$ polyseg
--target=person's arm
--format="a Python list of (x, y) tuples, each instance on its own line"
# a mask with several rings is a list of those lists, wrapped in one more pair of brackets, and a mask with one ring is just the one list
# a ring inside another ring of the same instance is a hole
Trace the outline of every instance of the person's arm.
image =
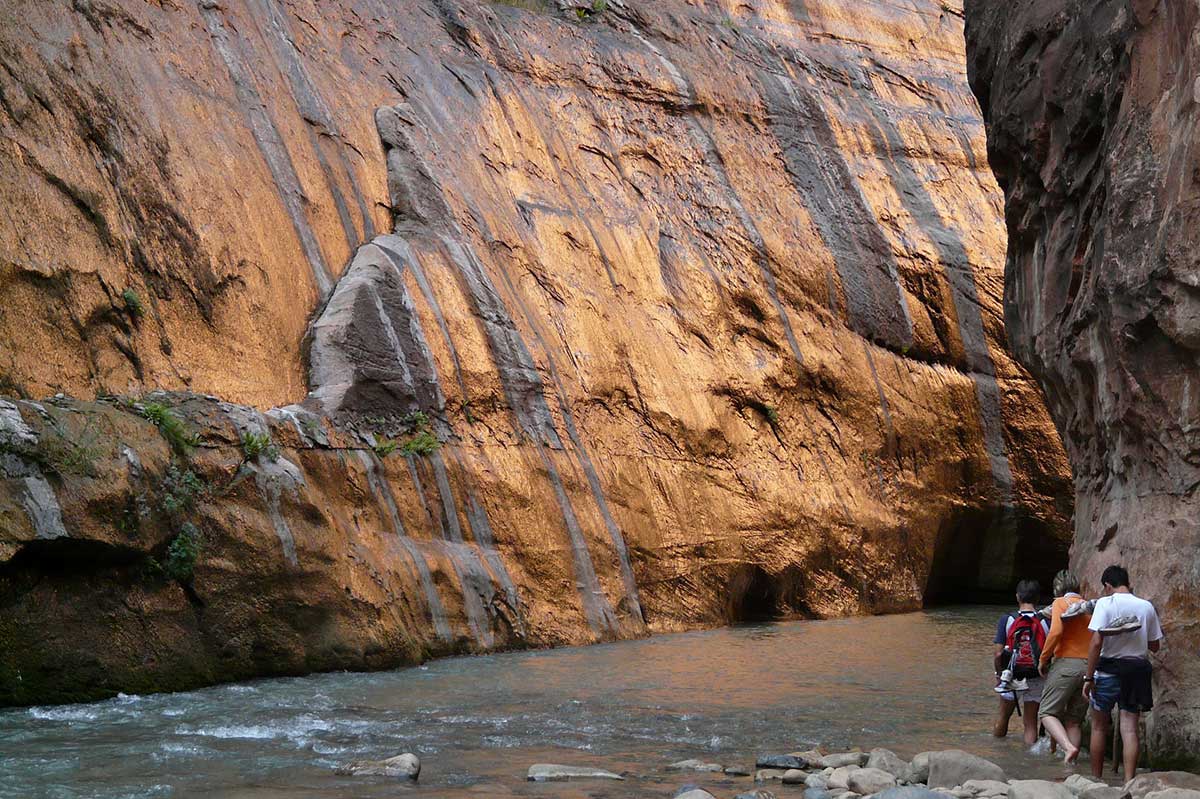
[(1095, 673), (1098, 663), (1103, 643), (1103, 637), (1098, 631), (1094, 631), (1090, 643), (1083, 687), (1083, 695), (1090, 700), (1095, 678)]
[(1044, 677), (1047, 673), (1052, 659), (1062, 635), (1063, 629), (1062, 614), (1064, 610), (1057, 599), (1053, 607), (1051, 625), (1040, 658), (1039, 671)]
[(1156, 653), (1160, 650), (1163, 638), (1160, 620), (1159, 620), (1156, 609), (1151, 605), (1147, 620), (1147, 626), (1148, 648), (1150, 652)]

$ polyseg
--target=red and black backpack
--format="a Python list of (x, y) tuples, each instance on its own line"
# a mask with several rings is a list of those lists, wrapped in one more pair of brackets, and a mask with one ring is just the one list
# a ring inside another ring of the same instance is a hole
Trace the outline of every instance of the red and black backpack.
[(1006, 648), (1012, 653), (1010, 666), (1016, 679), (1035, 678), (1039, 676), (1039, 660), (1046, 641), (1046, 631), (1041, 618), (1035, 615), (1016, 614), (1007, 627)]

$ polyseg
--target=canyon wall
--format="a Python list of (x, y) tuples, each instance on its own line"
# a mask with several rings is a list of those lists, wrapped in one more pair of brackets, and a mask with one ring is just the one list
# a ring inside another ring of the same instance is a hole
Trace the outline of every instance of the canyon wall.
[(998, 4), (969, 0), (966, 10), (970, 77), (987, 121), (989, 158), (1005, 193), (1009, 238), (1004, 313), (1014, 350), (1042, 383), (1073, 468), (1076, 499), (1073, 565), (1096, 592), (1103, 568), (1117, 562), (1129, 568), (1135, 592), (1154, 601), (1162, 618), (1168, 644), (1156, 661), (1156, 706), (1149, 718), (1151, 752), (1161, 763), (1178, 760), (1199, 766), (1200, 734), (1200, 528), (1196, 490), (1200, 482), (1200, 395), (1194, 395), (1192, 378), (1200, 378), (1200, 268), (1197, 227), (1200, 192), (1200, 140), (1196, 137), (1200, 89), (1200, 9), (1195, 2), (1057, 0)]
[(984, 157), (984, 129), (965, 81), (961, 10), (946, 2), (538, 2), (208, 0), (5, 2), (0, 41), (0, 163), (6, 212), (0, 224), (0, 458), (0, 704), (65, 699), (317, 669), (381, 667), (450, 652), (587, 642), (761, 617), (897, 611), (970, 596), (1007, 596), (1017, 574), (1048, 575), (1065, 559), (1070, 511), (1068, 468), (1036, 383), (1006, 351), (1001, 311), (1002, 199)]

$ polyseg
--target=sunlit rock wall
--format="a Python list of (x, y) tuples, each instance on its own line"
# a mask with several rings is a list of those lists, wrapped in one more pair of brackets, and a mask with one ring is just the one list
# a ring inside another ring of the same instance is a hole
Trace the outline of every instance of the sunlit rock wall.
[[(780, 614), (828, 615), (900, 610), (1009, 589), (1017, 573), (1051, 573), (1064, 554), (1070, 506), (1065, 460), (1035, 384), (1006, 351), (1001, 317), (1002, 201), (985, 160), (982, 122), (965, 82), (961, 13), (953, 3), (617, 2), (596, 14), (559, 4), (450, 2), (7, 2), (0, 37), (0, 164), (6, 213), (0, 216), (0, 378), (8, 395), (0, 580), (2, 702), (196, 683), (251, 674), (394, 664), (459, 650), (591, 641)], [(153, 388), (184, 392), (161, 398), (202, 442), (175, 465), (204, 484), (186, 515), (174, 507), (166, 445), (129, 402), (32, 404), (15, 397), (138, 395)], [(186, 516), (202, 544), (190, 583), (157, 572)], [(91, 461), (56, 440), (94, 416)], [(387, 449), (416, 440), (418, 411), (442, 446), (426, 453)], [(278, 459), (238, 444), (246, 435), (272, 437)]]
[(1168, 642), (1158, 664), (1150, 750), (1164, 766), (1175, 758), (1200, 767), (1200, 626), (1200, 528), (1195, 491), (1200, 482), (1200, 361), (1200, 264), (1197, 259), (1200, 140), (1196, 135), (1200, 94), (1200, 10), (1194, 2), (1087, 2), (1022, 2), (1003, 4), (974, 1), (967, 3), (967, 37), (973, 85), (987, 118), (990, 159), (1006, 192), (1009, 236), (1005, 308), (1012, 345), (1043, 384), (1073, 466), (1076, 492), (1075, 540), (1071, 560), (1094, 591), (1105, 566), (1120, 562), (1130, 569), (1134, 591), (1157, 603)]

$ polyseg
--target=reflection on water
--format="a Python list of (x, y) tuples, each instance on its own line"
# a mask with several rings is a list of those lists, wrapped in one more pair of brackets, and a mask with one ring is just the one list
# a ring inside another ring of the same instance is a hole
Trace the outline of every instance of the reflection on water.
[[(688, 757), (749, 765), (758, 752), (785, 752), (820, 745), (832, 748), (888, 746), (906, 757), (927, 749), (963, 748), (993, 759), (1014, 776), (1062, 777), (1062, 767), (1048, 755), (1024, 752), (1015, 718), (1012, 739), (995, 742), (988, 733), (995, 702), (990, 676), (991, 636), (1000, 608), (955, 608), (898, 616), (757, 625), (579, 648), (450, 659), (400, 671), (257, 681), (178, 694), (124, 697), (94, 704), (12, 710), (0, 713), (0, 797), (383, 797), (401, 792), (441, 797), (518, 796), (622, 797), (671, 795), (682, 782), (706, 783), (720, 795), (747, 789), (750, 780), (665, 773), (664, 765)], [(417, 752), (424, 762), (420, 787), (409, 788), (387, 779), (337, 777), (332, 769), (350, 759), (387, 757), (406, 751)], [(619, 785), (535, 785), (524, 782), (525, 769), (534, 762), (573, 763), (632, 773)]]

